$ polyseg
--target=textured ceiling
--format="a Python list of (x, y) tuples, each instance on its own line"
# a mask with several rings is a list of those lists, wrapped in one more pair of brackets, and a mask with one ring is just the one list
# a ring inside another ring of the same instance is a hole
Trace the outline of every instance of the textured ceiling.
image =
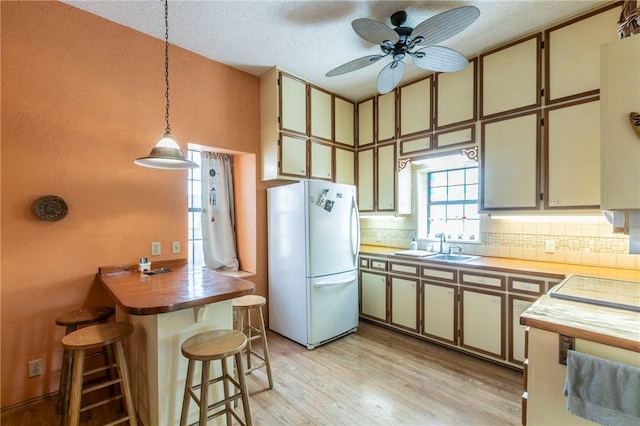
[[(243, 1), (211, 0), (195, 1), (169, 0), (169, 42), (173, 44), (254, 75), (259, 76), (273, 66), (277, 66), (308, 81), (354, 100), (359, 100), (375, 94), (377, 73), (390, 61), (386, 58), (365, 68), (335, 77), (324, 77), (326, 72), (350, 60), (379, 53), (379, 48), (361, 39), (353, 30), (350, 23), (354, 19), (364, 17), (390, 25), (389, 17), (395, 11), (404, 10), (409, 14), (405, 26), (414, 27), (424, 20), (446, 10), (466, 5), (474, 5), (480, 9), (481, 15), (468, 29), (440, 44), (454, 49), (466, 56), (471, 56), (515, 37), (526, 34), (590, 9), (607, 2), (586, 0), (550, 0), (402, 1)], [(161, 0), (145, 1), (86, 1), (62, 0), (68, 4), (160, 39), (164, 39), (164, 4)], [(406, 59), (407, 70), (401, 83), (427, 73)]]

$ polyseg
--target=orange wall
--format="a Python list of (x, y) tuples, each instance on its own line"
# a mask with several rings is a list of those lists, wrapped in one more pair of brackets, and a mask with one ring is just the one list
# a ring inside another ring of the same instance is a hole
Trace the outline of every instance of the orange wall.
[[(133, 159), (146, 155), (164, 132), (164, 42), (57, 2), (4, 2), (0, 2), (2, 42), (1, 51), (1, 197), (1, 348), (2, 408), (58, 390), (63, 328), (54, 325), (54, 318), (68, 310), (112, 302), (93, 277), (99, 264), (135, 263), (140, 256), (150, 256), (150, 241), (162, 241), (163, 259), (187, 255), (170, 255), (170, 242), (179, 239), (186, 250), (186, 172), (150, 170), (132, 165)], [(187, 142), (259, 155), (259, 78), (172, 46), (170, 50), (171, 124), (174, 136), (185, 151)], [(245, 255), (255, 264), (257, 293), (266, 295), (266, 185), (256, 180), (256, 191), (239, 191), (240, 196), (256, 198), (239, 201), (244, 205), (256, 205), (255, 214), (245, 217), (256, 221), (253, 246), (258, 255)], [(59, 223), (37, 220), (30, 207), (38, 197), (49, 194), (61, 196), (69, 205), (69, 215)], [(42, 358), (44, 375), (27, 379), (27, 361)]]

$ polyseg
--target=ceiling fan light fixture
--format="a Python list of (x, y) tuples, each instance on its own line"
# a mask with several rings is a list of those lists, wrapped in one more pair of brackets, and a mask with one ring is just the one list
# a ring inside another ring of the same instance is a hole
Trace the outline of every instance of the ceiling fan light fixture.
[(148, 156), (134, 160), (134, 164), (144, 167), (157, 169), (176, 170), (185, 170), (199, 167), (197, 163), (186, 159), (177, 142), (173, 139), (169, 122), (169, 56), (168, 51), (169, 47), (168, 36), (168, 0), (165, 0), (165, 92), (166, 104), (165, 115), (166, 127), (164, 136), (151, 151)]

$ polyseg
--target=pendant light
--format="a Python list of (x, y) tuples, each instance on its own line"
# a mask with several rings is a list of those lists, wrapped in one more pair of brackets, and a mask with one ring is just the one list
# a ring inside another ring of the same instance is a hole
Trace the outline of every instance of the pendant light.
[(172, 138), (169, 120), (169, 75), (168, 71), (169, 67), (169, 58), (168, 51), (169, 47), (168, 36), (168, 0), (165, 0), (165, 85), (166, 110), (165, 115), (166, 127), (164, 136), (151, 151), (149, 156), (136, 159), (134, 163), (139, 166), (158, 169), (163, 169), (180, 170), (198, 168), (198, 164), (185, 158), (177, 142)]

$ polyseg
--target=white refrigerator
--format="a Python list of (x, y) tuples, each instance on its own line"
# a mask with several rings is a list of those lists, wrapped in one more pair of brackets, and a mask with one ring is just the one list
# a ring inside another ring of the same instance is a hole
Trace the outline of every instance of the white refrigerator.
[(267, 189), (268, 221), (269, 313), (269, 328), (274, 331), (310, 349), (358, 329), (358, 259), (360, 238), (358, 213), (355, 186), (314, 180), (304, 180), (297, 183)]

